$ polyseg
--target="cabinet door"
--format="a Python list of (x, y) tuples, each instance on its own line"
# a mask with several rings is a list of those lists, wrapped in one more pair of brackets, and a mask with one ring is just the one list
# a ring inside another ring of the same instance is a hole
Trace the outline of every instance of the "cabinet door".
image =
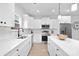
[(33, 37), (33, 43), (41, 43), (42, 42), (41, 38), (41, 34), (34, 34)]
[(48, 51), (50, 55), (51, 56), (55, 56), (55, 54), (56, 50), (55, 52), (56, 48), (54, 43), (48, 36)]
[(52, 45), (51, 40), (48, 36), (48, 51), (50, 56), (52, 55), (52, 51), (51, 53), (52, 49), (51, 51)]
[(20, 45), (19, 50), (20, 56), (24, 56), (28, 55), (29, 52), (31, 47), (30, 39), (26, 40), (25, 43), (24, 41), (22, 45)]
[(26, 56), (27, 54), (27, 48), (25, 44), (23, 47), (19, 49), (20, 56)]
[(63, 51), (59, 46), (55, 44), (56, 49), (54, 50), (56, 50), (55, 55), (58, 56), (69, 56), (66, 54), (67, 53)]
[(27, 43), (24, 42), (20, 45), (19, 50), (20, 56), (23, 56), (27, 55), (27, 47), (28, 43), (26, 42)]
[(51, 57), (52, 53), (52, 44), (50, 40), (48, 42), (48, 51)]

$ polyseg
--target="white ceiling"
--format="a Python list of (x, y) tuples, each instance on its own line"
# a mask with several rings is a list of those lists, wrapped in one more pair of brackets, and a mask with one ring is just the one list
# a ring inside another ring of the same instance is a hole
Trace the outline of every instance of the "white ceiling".
[[(52, 17), (52, 16), (56, 16), (60, 14), (62, 15), (70, 15), (73, 14), (74, 15), (74, 14), (77, 14), (78, 16), (79, 12), (77, 11), (76, 12), (73, 12), (71, 13), (70, 9), (71, 10), (71, 6), (72, 4), (71, 3), (61, 3), (60, 5), (59, 3), (16, 3), (17, 6), (21, 7), (22, 9), (24, 9), (25, 12), (26, 12), (26, 14), (30, 15), (31, 16), (39, 18), (38, 17)], [(59, 10), (59, 9), (61, 9)], [(60, 6), (60, 7), (59, 6)], [(60, 11), (60, 12), (59, 12)]]

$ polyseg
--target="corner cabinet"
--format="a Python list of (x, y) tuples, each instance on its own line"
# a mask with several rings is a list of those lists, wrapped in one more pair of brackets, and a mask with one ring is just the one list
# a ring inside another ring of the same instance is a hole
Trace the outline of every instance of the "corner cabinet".
[(15, 18), (14, 14), (15, 16), (15, 7), (14, 3), (0, 3), (0, 8), (1, 6), (0, 11), (0, 26), (3, 26), (14, 27), (14, 22)]
[[(68, 54), (66, 54), (66, 52), (61, 49), (58, 45), (57, 46), (55, 42), (53, 42), (49, 37), (48, 40), (48, 51), (50, 56), (68, 56)], [(53, 38), (52, 37), (52, 39), (53, 39)]]
[(32, 46), (32, 39), (31, 41), (32, 37), (30, 37), (24, 41), (17, 46), (6, 54), (5, 56), (27, 56), (28, 55), (30, 50)]

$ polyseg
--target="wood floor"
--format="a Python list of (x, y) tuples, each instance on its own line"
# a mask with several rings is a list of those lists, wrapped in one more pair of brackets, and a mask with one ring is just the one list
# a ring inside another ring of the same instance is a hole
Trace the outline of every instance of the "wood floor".
[(31, 50), (32, 51), (30, 51), (28, 56), (50, 56), (48, 54), (47, 45), (47, 44), (42, 43), (44, 44), (38, 43), (37, 44), (33, 44), (33, 46)]

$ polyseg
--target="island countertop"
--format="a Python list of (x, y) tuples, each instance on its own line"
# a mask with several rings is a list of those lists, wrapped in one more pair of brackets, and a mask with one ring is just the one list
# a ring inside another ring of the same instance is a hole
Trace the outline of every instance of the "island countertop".
[(6, 55), (6, 54), (17, 46), (24, 41), (28, 39), (31, 35), (30, 34), (26, 37), (28, 38), (22, 39), (12, 39), (0, 40), (0, 56), (2, 56)]
[(68, 38), (67, 38), (64, 40), (58, 40), (60, 39), (56, 36), (53, 35), (49, 36), (49, 38), (50, 39), (57, 45), (65, 52), (70, 56), (79, 56), (79, 41), (74, 39)]

